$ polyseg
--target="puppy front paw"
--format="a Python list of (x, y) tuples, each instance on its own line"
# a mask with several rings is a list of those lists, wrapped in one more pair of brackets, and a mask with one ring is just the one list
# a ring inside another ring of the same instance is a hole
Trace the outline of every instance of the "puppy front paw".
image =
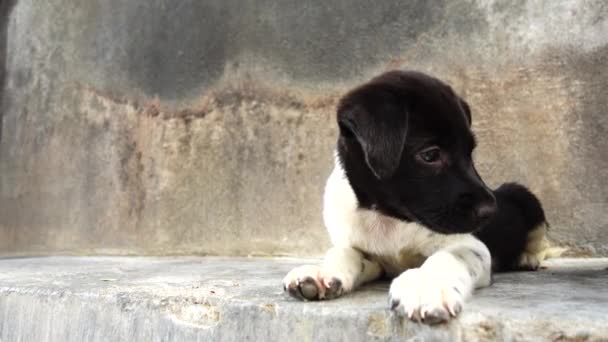
[(309, 300), (332, 299), (341, 296), (345, 291), (345, 284), (341, 276), (325, 271), (321, 266), (313, 265), (306, 265), (295, 268), (287, 274), (283, 281), (283, 285), (284, 291), (288, 293), (292, 297), (303, 300)]
[(440, 277), (427, 274), (428, 272), (420, 268), (414, 268), (406, 271), (394, 279), (390, 287), (389, 296), (389, 302), (390, 308), (398, 314), (407, 317), (412, 320), (428, 324), (436, 324), (445, 322), (454, 317), (462, 310), (464, 298), (463, 293), (462, 284), (449, 281)]

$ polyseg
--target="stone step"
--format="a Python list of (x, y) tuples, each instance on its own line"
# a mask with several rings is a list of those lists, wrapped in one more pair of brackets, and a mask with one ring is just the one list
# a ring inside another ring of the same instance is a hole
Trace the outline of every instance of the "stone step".
[(333, 301), (299, 302), (283, 295), (281, 279), (293, 266), (318, 261), (313, 259), (261, 258), (169, 257), (42, 257), (0, 260), (0, 337), (1, 341), (250, 341), (396, 341), (410, 338), (427, 341), (566, 341), (608, 340), (608, 259), (551, 259), (540, 272), (525, 272), (495, 275), (493, 286), (478, 291), (468, 303), (459, 318), (448, 324), (430, 327), (395, 317), (387, 307), (387, 282), (373, 283), (354, 293)]

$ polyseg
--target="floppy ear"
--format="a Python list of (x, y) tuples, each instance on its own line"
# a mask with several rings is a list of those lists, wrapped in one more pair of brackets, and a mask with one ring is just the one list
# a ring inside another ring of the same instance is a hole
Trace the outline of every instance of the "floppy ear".
[(460, 103), (468, 121), (469, 128), (472, 124), (472, 118), (470, 108), (467, 102), (461, 99), (460, 98)]
[(408, 125), (407, 109), (385, 103), (375, 108), (374, 113), (361, 106), (351, 106), (339, 108), (338, 113), (338, 122), (341, 135), (347, 139), (356, 139), (362, 150), (367, 164), (375, 176), (381, 180), (390, 178), (398, 168), (405, 143)]

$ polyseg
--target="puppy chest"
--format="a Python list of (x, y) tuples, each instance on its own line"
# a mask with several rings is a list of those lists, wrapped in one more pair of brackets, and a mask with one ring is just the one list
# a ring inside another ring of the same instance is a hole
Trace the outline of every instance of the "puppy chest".
[(357, 218), (348, 230), (343, 231), (351, 245), (367, 253), (374, 255), (393, 256), (394, 259), (403, 259), (398, 255), (402, 255), (407, 259), (406, 255), (412, 255), (416, 254), (419, 240), (425, 235), (422, 228), (417, 224), (405, 222), (385, 216), (376, 212), (367, 210), (359, 210), (357, 213)]
[(392, 276), (398, 275), (407, 269), (419, 267), (424, 261), (425, 257), (420, 251), (419, 240), (420, 230), (413, 226), (406, 224), (388, 225), (374, 224), (359, 227), (360, 230), (351, 236), (352, 246), (363, 252), (368, 259), (378, 262), (382, 267), (387, 275)]
[(392, 278), (397, 276), (406, 270), (412, 268), (416, 268), (421, 266), (425, 259), (424, 255), (408, 250), (403, 250), (396, 255), (367, 255), (366, 257), (373, 261), (377, 262), (380, 264), (386, 275)]

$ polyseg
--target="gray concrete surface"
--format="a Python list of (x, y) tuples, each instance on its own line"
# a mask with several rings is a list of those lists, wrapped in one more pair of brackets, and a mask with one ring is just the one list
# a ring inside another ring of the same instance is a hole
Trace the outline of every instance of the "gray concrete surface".
[(608, 259), (570, 259), (552, 260), (543, 271), (496, 275), (492, 287), (478, 291), (465, 308), (459, 319), (434, 328), (396, 318), (387, 307), (388, 282), (372, 283), (361, 290), (338, 300), (306, 303), (293, 300), (282, 293), (281, 279), (293, 266), (312, 261), (300, 259), (236, 258), (44, 257), (0, 260), (0, 340), (5, 341), (146, 341), (393, 341), (410, 339), (421, 341), (605, 341), (608, 337)]
[(158, 0), (61, 0), (51, 1), (15, 0), (1, 2), (0, 49), (0, 252), (6, 255), (41, 253), (164, 254), (281, 254), (316, 255), (328, 246), (320, 215), (323, 183), (330, 170), (336, 130), (333, 113), (336, 99), (347, 89), (385, 70), (404, 67), (430, 72), (448, 81), (471, 103), (479, 145), (475, 158), (481, 175), (493, 186), (505, 181), (522, 181), (537, 193), (545, 204), (555, 240), (585, 249), (589, 254), (608, 255), (608, 115), (608, 6), (606, 1), (549, 0), (545, 1), (368, 1), (186, 0), (176, 3)]

